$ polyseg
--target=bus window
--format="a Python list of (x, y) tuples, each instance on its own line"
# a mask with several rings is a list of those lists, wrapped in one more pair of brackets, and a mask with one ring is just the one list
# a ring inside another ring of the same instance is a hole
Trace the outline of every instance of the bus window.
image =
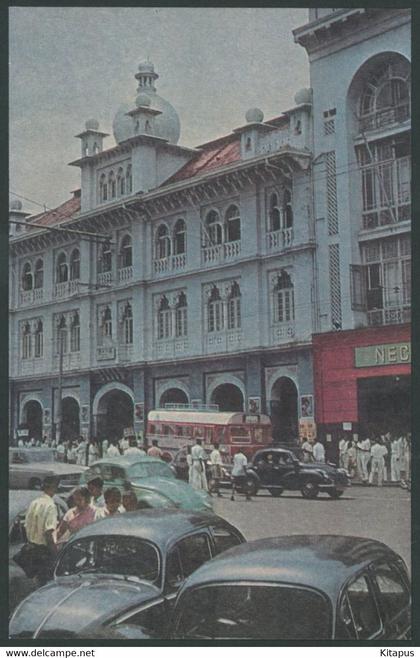
[(193, 427), (190, 425), (186, 425), (184, 429), (185, 429), (185, 435), (188, 437), (192, 438), (193, 436)]
[(251, 443), (251, 433), (250, 428), (246, 427), (236, 426), (231, 426), (230, 430), (231, 438), (232, 443)]
[(168, 436), (170, 433), (170, 426), (164, 424), (163, 426), (162, 424), (162, 433), (164, 436)]
[(156, 426), (154, 424), (150, 424), (148, 429), (148, 433), (151, 434), (155, 434), (156, 432)]
[(176, 424), (175, 431), (176, 436), (181, 437), (182, 437), (183, 433), (183, 427)]
[(213, 428), (211, 427), (205, 427), (205, 438), (206, 442), (211, 443), (212, 443), (213, 439)]

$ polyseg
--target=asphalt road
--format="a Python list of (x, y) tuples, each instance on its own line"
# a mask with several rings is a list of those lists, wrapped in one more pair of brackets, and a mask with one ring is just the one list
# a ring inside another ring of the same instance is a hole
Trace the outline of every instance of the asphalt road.
[(230, 492), (223, 492), (223, 498), (214, 498), (214, 511), (239, 528), (248, 540), (279, 535), (302, 534), (334, 534), (367, 537), (382, 541), (396, 551), (405, 559), (407, 565), (411, 570), (411, 499), (409, 493), (399, 488), (389, 487), (369, 487), (353, 486), (337, 501), (324, 494), (320, 494), (316, 500), (306, 500), (297, 492), (286, 492), (279, 498), (275, 499), (269, 493), (261, 492), (249, 502), (242, 496), (237, 496), (234, 502), (230, 501)]

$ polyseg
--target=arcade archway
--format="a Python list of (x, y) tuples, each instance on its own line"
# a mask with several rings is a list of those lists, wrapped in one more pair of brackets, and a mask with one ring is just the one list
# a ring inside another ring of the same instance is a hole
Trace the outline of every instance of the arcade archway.
[(159, 407), (164, 408), (166, 404), (188, 404), (189, 400), (185, 392), (178, 388), (168, 388), (161, 396), (159, 402)]
[(216, 387), (212, 393), (211, 398), (211, 403), (219, 405), (219, 411), (223, 411), (240, 412), (244, 410), (244, 400), (242, 392), (235, 384), (225, 383)]
[(298, 435), (298, 397), (296, 385), (289, 377), (281, 377), (274, 382), (271, 390), (270, 405), (270, 413), (272, 424), (272, 434), (274, 442), (289, 442), (295, 439)]
[(127, 393), (118, 389), (114, 389), (107, 392), (102, 396), (98, 404), (97, 425), (97, 438), (102, 441), (103, 439), (114, 440), (119, 440), (123, 435), (125, 428), (133, 428), (134, 420), (134, 405), (131, 396)]
[(78, 401), (72, 397), (64, 397), (62, 401), (62, 413), (61, 436), (61, 441), (75, 440), (80, 434), (80, 410)]
[(42, 438), (42, 424), (43, 426), (42, 417), (42, 409), (41, 405), (38, 401), (34, 400), (29, 400), (25, 405), (23, 411), (23, 423), (29, 431), (28, 438), (34, 438), (38, 440)]

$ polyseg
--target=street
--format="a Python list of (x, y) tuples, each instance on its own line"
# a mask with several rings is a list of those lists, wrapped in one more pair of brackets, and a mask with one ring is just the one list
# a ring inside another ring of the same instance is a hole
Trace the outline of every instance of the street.
[(289, 492), (276, 499), (267, 493), (261, 492), (248, 503), (243, 496), (237, 496), (234, 502), (230, 501), (230, 492), (224, 491), (221, 499), (214, 498), (214, 511), (232, 523), (242, 531), (247, 540), (279, 535), (298, 534), (337, 534), (367, 537), (382, 541), (403, 557), (409, 569), (411, 569), (411, 498), (408, 492), (399, 488), (389, 487), (370, 487), (354, 486), (338, 501), (321, 494), (316, 500), (306, 500), (297, 492)]

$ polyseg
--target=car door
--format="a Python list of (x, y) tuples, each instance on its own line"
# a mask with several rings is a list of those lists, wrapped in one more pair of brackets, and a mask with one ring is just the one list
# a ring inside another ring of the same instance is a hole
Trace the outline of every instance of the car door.
[(260, 480), (262, 486), (270, 487), (273, 483), (274, 473), (274, 464), (269, 462), (270, 458), (273, 459), (274, 452), (267, 450), (256, 455), (254, 460), (253, 465), (257, 473)]
[(210, 526), (210, 530), (213, 538), (213, 546), (214, 544), (213, 555), (215, 556), (226, 550), (242, 543), (245, 541), (243, 537), (232, 529), (223, 525), (220, 524), (216, 525)]
[(384, 625), (384, 637), (387, 639), (407, 639), (411, 630), (411, 612), (410, 589), (405, 575), (396, 563), (391, 561), (375, 564), (371, 570), (371, 577), (374, 583), (381, 613)]
[(187, 577), (200, 566), (212, 558), (211, 538), (208, 532), (201, 531), (182, 538), (175, 543), (169, 550), (166, 558), (165, 581), (165, 596), (168, 602), (172, 605), (176, 596), (178, 589)]
[(378, 607), (373, 585), (370, 579), (367, 570), (357, 576), (347, 583), (342, 593), (338, 609), (338, 615), (336, 631), (336, 639), (347, 639), (364, 640), (379, 639), (384, 636), (384, 632), (382, 620)]

